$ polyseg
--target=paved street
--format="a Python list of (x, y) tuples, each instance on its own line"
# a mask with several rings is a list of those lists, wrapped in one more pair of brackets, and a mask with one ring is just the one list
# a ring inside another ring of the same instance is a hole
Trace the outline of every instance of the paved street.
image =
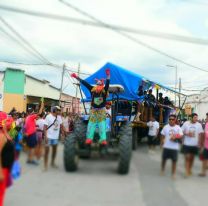
[(23, 154), (21, 159), (23, 168), (23, 173), (21, 179), (17, 180), (12, 188), (8, 190), (5, 206), (58, 206), (125, 206), (129, 205), (134, 206), (151, 206), (160, 205), (168, 206), (177, 205), (184, 206), (188, 205), (192, 206), (202, 205), (206, 205), (207, 200), (208, 182), (208, 178), (199, 178), (197, 175), (200, 169), (200, 163), (197, 159), (192, 177), (188, 179), (183, 178), (183, 159), (180, 155), (180, 159), (177, 177), (175, 181), (171, 180), (170, 175), (170, 164), (167, 165), (167, 171), (164, 177), (159, 176), (160, 162), (160, 152), (159, 148), (155, 153), (148, 153), (146, 146), (140, 146), (138, 150), (134, 153), (130, 172), (128, 176), (117, 175), (116, 172), (117, 161), (113, 160), (101, 160), (95, 157), (90, 160), (80, 160), (79, 169), (77, 173), (65, 173), (63, 168), (62, 153), (62, 146), (59, 147), (58, 163), (59, 169), (54, 169), (50, 168), (48, 172), (43, 172), (41, 167), (29, 166), (24, 164), (25, 160), (25, 155)]

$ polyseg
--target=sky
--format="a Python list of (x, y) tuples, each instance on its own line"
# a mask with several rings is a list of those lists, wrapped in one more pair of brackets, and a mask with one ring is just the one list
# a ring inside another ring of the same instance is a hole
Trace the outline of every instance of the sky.
[[(5, 20), (28, 41), (45, 57), (51, 62), (60, 65), (66, 64), (72, 70), (77, 70), (80, 63), (81, 72), (86, 73), (93, 73), (100, 68), (107, 62), (113, 63), (135, 72), (152, 80), (171, 87), (175, 87), (175, 67), (178, 67), (178, 78), (181, 77), (182, 83), (182, 88), (188, 90), (198, 90), (208, 86), (207, 73), (185, 65), (154, 51), (142, 46), (111, 30), (68, 22), (36, 17), (0, 10), (0, 16)], [(126, 27), (137, 29), (206, 39), (208, 30), (208, 3), (204, 0), (106, 0), (64, 0), (106, 23)], [(208, 71), (208, 45), (195, 44), (128, 33), (131, 36), (138, 40), (172, 56), (190, 64)], [(0, 5), (4, 5), (29, 10), (54, 14), (87, 20), (92, 20), (87, 17), (68, 7), (58, 0), (1, 0)], [(2, 28), (13, 35), (4, 24), (0, 21), (0, 61), (4, 61), (28, 63), (43, 63), (23, 49), (15, 42), (2, 32)], [(61, 77), (61, 68), (57, 68), (46, 66), (30, 66), (16, 65), (0, 62), (0, 68), (12, 67), (24, 69), (27, 73), (41, 79), (46, 79), (50, 81), (53, 86), (60, 87)], [(75, 96), (75, 86), (72, 84), (68, 74), (65, 74), (64, 83), (65, 92)], [(183, 93), (191, 94), (195, 91), (184, 91)], [(88, 77), (82, 74), (82, 78)]]

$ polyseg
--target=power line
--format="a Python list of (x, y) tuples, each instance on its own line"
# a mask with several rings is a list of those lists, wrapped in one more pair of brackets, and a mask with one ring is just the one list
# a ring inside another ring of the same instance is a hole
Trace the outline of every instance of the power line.
[[(39, 63), (41, 64), (33, 63), (28, 63), (18, 62), (14, 62), (6, 60), (0, 60), (0, 63), (6, 63), (16, 65), (31, 66), (29, 65), (34, 66), (50, 66), (50, 67), (52, 66), (58, 69), (59, 68), (62, 66), (55, 64), (43, 64)], [(67, 66), (66, 67), (71, 69), (64, 69), (69, 72), (77, 73), (77, 72), (76, 70), (72, 70), (71, 68)], [(80, 72), (81, 75), (89, 76), (92, 74), (88, 73)]]
[(21, 41), (20, 41), (16, 38), (9, 34), (4, 28), (0, 26), (0, 31), (4, 34), (5, 34), (6, 37), (11, 40), (17, 44), (22, 48), (28, 52), (34, 57), (38, 59), (40, 62), (40, 57), (35, 54), (35, 53), (30, 50), (23, 44), (22, 43)]
[(38, 50), (34, 48), (30, 42), (28, 41), (21, 35), (7, 22), (0, 16), (0, 19), (11, 31), (29, 47), (42, 62), (46, 62), (45, 66), (46, 65), (47, 65), (57, 68), (62, 68), (62, 66), (58, 65), (52, 63), (43, 56)]
[(1, 63), (5, 63), (19, 65), (27, 66), (31, 65), (36, 66), (49, 66), (51, 65), (45, 64), (41, 64), (31, 63), (27, 63), (15, 62), (4, 60), (0, 60)]
[(34, 52), (35, 52), (37, 57), (38, 55), (40, 60), (41, 58), (43, 62), (47, 62), (49, 64), (51, 63), (41, 54), (31, 45), (29, 41), (28, 41), (19, 34), (7, 21), (0, 16), (0, 19), (4, 24), (5, 25), (21, 40), (23, 42)]
[[(133, 33), (141, 35), (150, 36), (152, 37), (165, 39), (179, 41), (183, 42), (196, 44), (207, 45), (208, 43), (208, 39), (204, 39), (200, 38), (186, 36), (160, 32), (137, 29), (120, 26), (111, 24), (101, 24), (94, 22), (86, 20), (75, 18), (64, 16), (53, 14), (40, 12), (16, 8), (3, 5), (0, 5), (0, 9), (12, 12), (34, 16), (44, 18), (52, 19), (56, 20), (69, 22), (86, 25), (97, 27), (101, 27), (109, 29), (114, 29), (126, 32)], [(59, 1), (65, 4), (69, 4), (63, 1)]]
[[(79, 72), (80, 74), (90, 76), (92, 74), (88, 73)], [(78, 72), (73, 70), (69, 69), (64, 69), (70, 72), (77, 73), (78, 73)]]
[(200, 5), (204, 6), (208, 6), (208, 3), (206, 2), (201, 1), (187, 0), (183, 0), (182, 4), (183, 3), (188, 3)]
[[(152, 50), (162, 55), (172, 59), (183, 64), (188, 66), (199, 70), (204, 72), (208, 72), (208, 71), (204, 69), (188, 63), (182, 60), (175, 57), (171, 56), (168, 54), (141, 41), (127, 34), (122, 32), (119, 30), (115, 28), (112, 28), (112, 26), (103, 22), (92, 16), (84, 12), (68, 3), (67, 4), (68, 6), (76, 10), (94, 20), (95, 20), (100, 24), (109, 29), (114, 31), (127, 38), (133, 41), (142, 46)], [(3, 9), (15, 12), (23, 13), (32, 15), (41, 16), (41, 14), (45, 17), (51, 16), (51, 15), (38, 12), (24, 11), (26, 10), (12, 8), (10, 7), (0, 6), (1, 9)], [(61, 19), (64, 20), (68, 19), (69, 21), (68, 17), (65, 17), (61, 16)], [(57, 19), (57, 16), (60, 20), (60, 16), (55, 15)], [(56, 67), (58, 66), (53, 64), (50, 66), (54, 66)], [(53, 17), (54, 19), (54, 15), (52, 15)], [(64, 2), (65, 4), (67, 3), (65, 2)], [(59, 1), (62, 2), (64, 1)], [(58, 67), (60, 67), (59, 65)]]
[(150, 45), (139, 40), (138, 39), (131, 36), (121, 31), (111, 27), (111, 26), (91, 15), (84, 11), (83, 11), (80, 9), (67, 2), (62, 1), (64, 0), (59, 0), (59, 1), (72, 9), (85, 16), (93, 20), (102, 25), (103, 25), (109, 29), (112, 30), (117, 33), (138, 44), (140, 44), (139, 45), (154, 51), (158, 53), (171, 59), (181, 63), (185, 65), (199, 70), (204, 72), (208, 72), (208, 70), (206, 70), (202, 68), (196, 66), (186, 62), (178, 58), (172, 56), (158, 49), (153, 47)]
[[(201, 91), (203, 90), (195, 89), (185, 89), (181, 88), (181, 90), (186, 91)], [(175, 87), (170, 87), (171, 89), (175, 89)]]

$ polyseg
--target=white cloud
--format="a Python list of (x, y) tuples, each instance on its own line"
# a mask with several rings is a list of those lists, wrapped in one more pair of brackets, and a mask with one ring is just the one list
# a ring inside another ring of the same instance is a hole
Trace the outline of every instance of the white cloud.
[[(103, 29), (46, 19), (32, 17), (24, 15), (1, 12), (1, 15), (12, 25), (46, 57), (52, 61), (61, 65), (65, 62), (76, 69), (77, 62), (81, 62), (81, 71), (92, 73), (108, 61), (118, 64), (148, 77), (153, 80), (167, 84), (174, 84), (174, 72), (163, 67), (167, 64), (177, 64), (179, 69), (179, 75), (184, 82), (188, 82), (193, 81), (193, 88), (198, 82), (197, 76), (201, 77), (201, 81), (205, 83), (206, 79), (204, 73), (190, 68), (186, 66), (143, 47), (111, 31)], [(194, 17), (201, 21), (202, 16), (206, 14), (206, 8), (192, 4), (179, 3), (178, 1), (156, 0), (140, 0), (142, 1), (134, 0), (129, 1), (111, 0), (66, 0), (69, 2), (86, 11), (100, 19), (106, 22), (130, 27), (155, 31), (193, 36), (200, 31), (194, 31), (194, 26), (191, 26), (189, 21), (195, 13)], [(207, 60), (208, 48), (204, 46), (194, 45), (174, 41), (170, 41), (138, 35), (133, 36), (148, 44), (184, 61), (197, 66), (206, 68), (208, 64)], [(55, 0), (33, 0), (33, 4), (29, 1), (25, 0), (21, 0), (21, 4), (16, 0), (2, 0), (1, 3), (7, 5), (33, 10), (70, 16), (71, 17), (86, 18)], [(12, 42), (5, 39), (0, 38), (1, 49), (0, 52), (0, 59), (5, 59), (13, 61), (34, 62), (34, 58), (29, 57), (28, 54)], [(40, 69), (31, 66), (27, 71), (32, 74), (40, 77), (44, 76), (51, 79), (51, 82), (60, 82), (60, 78), (52, 72), (53, 68), (45, 68), (44, 72), (40, 73)], [(207, 22), (204, 18), (204, 26), (201, 30), (206, 29)], [(200, 36), (207, 36), (201, 31)]]

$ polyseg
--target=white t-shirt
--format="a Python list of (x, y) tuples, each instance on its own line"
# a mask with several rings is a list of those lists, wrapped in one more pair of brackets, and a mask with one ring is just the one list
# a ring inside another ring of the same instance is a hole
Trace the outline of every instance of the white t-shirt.
[(179, 143), (177, 142), (173, 142), (175, 141), (170, 140), (172, 135), (178, 134), (183, 135), (182, 128), (181, 130), (180, 126), (176, 125), (174, 126), (170, 126), (169, 124), (167, 125), (162, 129), (161, 133), (164, 137), (165, 135), (165, 141), (163, 147), (166, 148), (170, 149), (179, 150)]
[(112, 116), (111, 112), (111, 108), (107, 109), (106, 110), (106, 114), (109, 115), (110, 118)]
[(184, 141), (184, 145), (191, 146), (198, 146), (199, 134), (202, 133), (203, 133), (203, 129), (201, 124), (199, 122), (193, 123), (189, 122), (191, 121), (187, 121), (183, 124), (182, 129), (184, 133), (190, 133), (191, 135), (192, 136), (185, 135)]
[(147, 125), (149, 128), (148, 135), (152, 136), (156, 136), (157, 135), (157, 131), (159, 128), (159, 123), (156, 121), (149, 121), (147, 124)]
[(66, 132), (69, 132), (69, 118), (67, 117), (62, 117), (63, 127), (64, 127)]
[(44, 125), (47, 125), (47, 121), (46, 123), (45, 119), (41, 119), (43, 118), (39, 119), (36, 121), (37, 130), (42, 130), (43, 132), (44, 128)]
[[(47, 114), (46, 120), (45, 118), (46, 124), (48, 127), (52, 124), (53, 124), (47, 131), (47, 137), (50, 139), (59, 139), (60, 127), (61, 123), (62, 125), (62, 120), (61, 116), (57, 116), (57, 120), (56, 117), (51, 114), (49, 114), (48, 116)], [(54, 120), (55, 122), (53, 125)], [(55, 120), (56, 118), (56, 122)]]

